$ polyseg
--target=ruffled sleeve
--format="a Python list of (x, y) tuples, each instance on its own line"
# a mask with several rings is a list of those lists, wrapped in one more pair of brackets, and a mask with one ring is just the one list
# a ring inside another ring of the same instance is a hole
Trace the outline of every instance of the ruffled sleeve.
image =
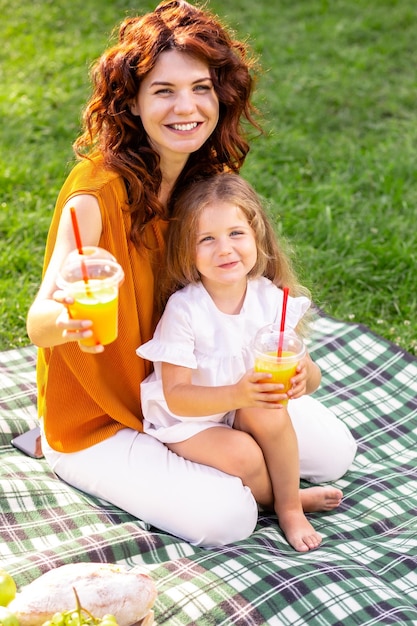
[(162, 316), (155, 331), (154, 336), (151, 340), (141, 345), (136, 351), (139, 356), (155, 363), (164, 362), (186, 367), (193, 369), (197, 369), (197, 361), (194, 353), (195, 341), (190, 314), (184, 300), (181, 296), (180, 292), (176, 292), (169, 300)]
[[(296, 327), (311, 305), (311, 301), (307, 297), (303, 296), (293, 297), (289, 296), (287, 304), (286, 321), (286, 328), (295, 329)], [(283, 292), (281, 292), (281, 305), (279, 308), (275, 322), (280, 324), (281, 318), (282, 305), (283, 297)]]
[[(277, 286), (264, 276), (256, 279), (249, 281), (248, 286), (247, 297), (244, 305), (245, 315), (249, 322), (249, 327), (255, 335), (260, 327), (273, 323), (280, 325), (283, 302), (283, 290)], [(311, 305), (311, 301), (306, 296), (299, 296), (295, 297), (289, 296), (287, 304), (286, 323), (286, 328), (295, 329), (300, 321)]]

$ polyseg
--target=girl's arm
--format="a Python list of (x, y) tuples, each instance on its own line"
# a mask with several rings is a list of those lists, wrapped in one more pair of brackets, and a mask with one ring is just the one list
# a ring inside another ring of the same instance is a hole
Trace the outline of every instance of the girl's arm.
[(305, 394), (310, 394), (314, 392), (319, 386), (321, 381), (321, 371), (318, 365), (314, 362), (312, 360), (309, 354), (307, 354), (306, 359), (307, 377), (306, 390)]
[[(77, 220), (83, 245), (98, 245), (102, 229), (102, 225), (100, 209), (96, 198), (90, 195), (78, 195), (67, 202), (63, 209), (59, 224), (55, 246), (38, 293), (28, 313), (27, 320), (27, 330), (30, 340), (39, 347), (50, 347), (72, 341), (77, 341), (91, 335), (91, 321), (81, 320), (70, 320), (65, 304), (72, 303), (72, 299), (66, 298), (64, 292), (57, 290), (56, 281), (57, 275), (68, 253), (76, 248), (70, 212), (70, 205), (76, 209)], [(87, 350), (96, 352), (103, 349), (100, 347)]]
[(278, 402), (286, 397), (282, 392), (282, 385), (269, 383), (259, 382), (269, 376), (264, 373), (248, 372), (235, 384), (214, 387), (196, 385), (192, 384), (192, 369), (163, 362), (162, 367), (162, 379), (164, 395), (169, 408), (174, 414), (184, 417), (194, 417), (205, 416), (223, 413), (245, 407), (282, 408)]

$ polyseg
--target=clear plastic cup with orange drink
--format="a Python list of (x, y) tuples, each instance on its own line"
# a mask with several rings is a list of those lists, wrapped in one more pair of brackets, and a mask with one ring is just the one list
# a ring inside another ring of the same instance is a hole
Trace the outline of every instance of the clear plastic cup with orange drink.
[(112, 342), (117, 338), (118, 330), (118, 296), (119, 288), (124, 276), (123, 270), (114, 257), (107, 250), (94, 246), (83, 246), (81, 255), (78, 250), (72, 251), (68, 256), (57, 278), (57, 286), (65, 291), (74, 298), (74, 303), (68, 307), (72, 319), (89, 320), (93, 322), (92, 326), (93, 336), (79, 342), (86, 346), (93, 346), (99, 344), (106, 345)]
[[(271, 324), (259, 330), (254, 340), (254, 350), (255, 360), (254, 371), (271, 374), (272, 378), (265, 379), (265, 382), (278, 383), (285, 385), (281, 393), (287, 393), (291, 387), (291, 380), (295, 375), (297, 366), (299, 362), (306, 354), (306, 348), (301, 337), (297, 335), (295, 331), (289, 329), (281, 333), (279, 325)], [(285, 405), (289, 402), (287, 399), (280, 402)]]

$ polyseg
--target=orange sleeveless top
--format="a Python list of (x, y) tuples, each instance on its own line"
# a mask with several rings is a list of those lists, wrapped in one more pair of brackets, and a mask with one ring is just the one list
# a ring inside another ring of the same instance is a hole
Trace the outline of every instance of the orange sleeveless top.
[(168, 223), (160, 220), (147, 226), (145, 233), (146, 244), (139, 252), (129, 239), (130, 215), (126, 209), (127, 197), (124, 182), (119, 175), (105, 168), (101, 158), (97, 157), (91, 161), (85, 160), (75, 166), (61, 189), (49, 231), (46, 247), (44, 270), (49, 262), (54, 246), (62, 208), (73, 195), (92, 194), (99, 203), (102, 220), (102, 234), (98, 245), (110, 251), (123, 267), (125, 278), (119, 293), (119, 329), (116, 341), (106, 346), (103, 353), (94, 355), (82, 352), (76, 342), (38, 350), (37, 376), (39, 416), (43, 418), (47, 441), (57, 451), (72, 452), (91, 446), (111, 436), (125, 426), (142, 432), (142, 417), (140, 405), (140, 382), (151, 372), (151, 364), (136, 355), (135, 350), (141, 344), (151, 339), (157, 321), (154, 316), (154, 270), (159, 266), (165, 247), (164, 236)]

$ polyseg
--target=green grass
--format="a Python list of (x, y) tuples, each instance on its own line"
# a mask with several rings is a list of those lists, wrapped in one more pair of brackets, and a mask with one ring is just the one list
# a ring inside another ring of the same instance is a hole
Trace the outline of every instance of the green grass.
[[(303, 281), (309, 286), (318, 305), (335, 318), (362, 323), (412, 353), (417, 353), (416, 261), (417, 171), (415, 163), (417, 140), (415, 5), (414, 0), (331, 0), (280, 0), (271, 4), (270, 0), (212, 0), (210, 5), (242, 36), (248, 35), (265, 71), (258, 83), (256, 101), (265, 118), (266, 135), (255, 140), (243, 172), (269, 204), (278, 229), (291, 243)], [(71, 143), (78, 133), (80, 112), (89, 92), (88, 67), (107, 45), (112, 27), (127, 14), (154, 8), (155, 2), (130, 3), (118, 0), (1, 1), (0, 108), (2, 123), (0, 154), (0, 270), (0, 350), (29, 343), (25, 330), (25, 315), (40, 281), (42, 253), (55, 199), (72, 161)]]

